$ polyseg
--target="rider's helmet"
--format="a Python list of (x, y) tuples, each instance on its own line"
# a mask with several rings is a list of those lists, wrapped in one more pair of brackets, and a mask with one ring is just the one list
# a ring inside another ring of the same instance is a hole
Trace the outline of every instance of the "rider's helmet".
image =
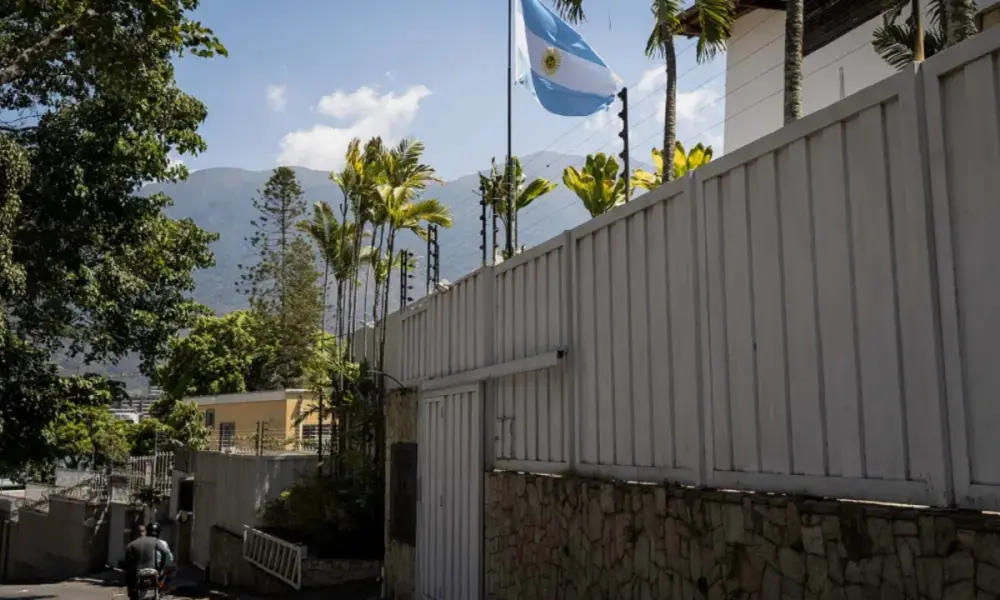
[(158, 538), (160, 535), (160, 528), (159, 524), (155, 522), (151, 522), (147, 528), (147, 535)]

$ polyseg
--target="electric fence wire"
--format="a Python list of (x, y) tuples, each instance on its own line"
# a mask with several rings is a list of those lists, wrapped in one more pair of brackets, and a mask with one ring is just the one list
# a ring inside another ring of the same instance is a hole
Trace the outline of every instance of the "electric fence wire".
[[(776, 96), (783, 93), (784, 89), (783, 84), (780, 88), (740, 110), (729, 115), (721, 120), (686, 137), (686, 142), (694, 140), (719, 127), (724, 125), (731, 120)], [(538, 227), (578, 202), (577, 198), (572, 198), (567, 202), (562, 202), (561, 206), (534, 219), (534, 223), (519, 231), (522, 236)], [(810, 75), (823, 70), (871, 44), (867, 41), (825, 63), (818, 68), (810, 72)], [(633, 144), (630, 144), (630, 148), (640, 147), (656, 137), (661, 136), (663, 132), (653, 132), (655, 133)], [(706, 108), (742, 89), (746, 84), (735, 88), (724, 96), (719, 97), (702, 108)], [(766, 73), (784, 65), (783, 61), (767, 69)]]
[[(734, 67), (748, 60), (783, 38), (783, 32), (730, 65), (727, 65), (727, 69), (705, 81), (691, 92), (699, 91)], [(617, 122), (613, 119), (609, 119), (606, 123), (594, 130), (585, 138), (566, 151), (559, 154), (553, 159), (548, 160), (545, 166), (547, 168), (560, 159), (573, 154), (582, 146)], [(546, 152), (551, 149), (568, 136), (581, 128), (577, 124), (560, 135), (552, 142), (541, 150), (534, 153), (536, 157), (522, 164), (522, 171), (526, 173), (544, 157)], [(637, 121), (629, 126), (630, 133), (662, 112), (657, 105)], [(635, 106), (640, 106), (648, 99), (656, 94), (665, 92), (666, 84), (665, 79), (663, 84), (653, 88), (634, 103)], [(480, 232), (472, 231), (464, 234), (460, 239), (460, 245), (464, 246), (474, 238), (481, 238)], [(678, 75), (677, 80), (678, 84), (696, 70), (702, 63), (696, 63)], [(737, 42), (756, 31), (763, 24), (759, 24), (729, 42)], [(676, 57), (680, 58), (697, 46), (697, 41), (692, 41)], [(518, 229), (522, 234), (536, 226), (531, 226), (527, 229)], [(734, 93), (746, 85), (745, 83), (729, 93)], [(608, 144), (600, 145), (599, 150), (603, 150)], [(780, 62), (768, 71), (784, 63)], [(636, 145), (630, 143), (630, 151)], [(640, 143), (645, 143), (650, 138), (646, 138)], [(633, 87), (643, 80), (640, 78)], [(618, 143), (615, 139), (611, 143)], [(468, 205), (464, 201), (461, 205)]]
[[(546, 152), (554, 147), (567, 137), (580, 129), (579, 122), (558, 136), (548, 145), (541, 150), (533, 153), (538, 157), (542, 157)], [(575, 145), (570, 151), (559, 155), (557, 158), (567, 156), (585, 143), (611, 126), (616, 121), (609, 119), (607, 123), (599, 127), (583, 140)], [(665, 91), (666, 81), (663, 84), (652, 89), (638, 100), (635, 104), (640, 104), (654, 95)], [(473, 237), (481, 238), (481, 233), (476, 231), (466, 233), (460, 238), (461, 246), (470, 241)], [(535, 158), (522, 163), (522, 172), (528, 173), (530, 167), (538, 164), (539, 158)], [(697, 46), (697, 42), (691, 42), (678, 55), (678, 59)], [(678, 77), (678, 82), (686, 75), (692, 72), (695, 67), (691, 67)], [(474, 191), (472, 196), (466, 199), (474, 199), (479, 197), (478, 191)], [(473, 204), (463, 201), (461, 206), (473, 206)], [(643, 80), (640, 78), (633, 87)], [(478, 210), (478, 200), (474, 206)], [(466, 212), (473, 213), (472, 208)], [(654, 115), (658, 112), (654, 110), (652, 114)], [(546, 168), (552, 165), (546, 163)], [(648, 116), (643, 120), (648, 120)], [(458, 222), (457, 217), (454, 221)]]
[[(703, 90), (711, 83), (723, 76), (730, 70), (749, 60), (775, 43), (783, 39), (784, 34), (782, 33), (731, 64), (727, 64), (726, 69), (702, 82), (699, 86), (684, 93), (691, 93)], [(616, 122), (610, 119), (601, 129), (595, 132), (576, 146), (560, 154), (545, 166), (549, 166), (557, 160), (572, 154), (584, 143), (590, 140), (604, 129)], [(650, 120), (662, 113), (662, 109), (658, 105), (637, 121), (629, 124), (629, 133)], [(656, 88), (635, 102), (635, 106), (641, 106), (644, 101), (656, 93), (665, 91), (666, 82), (661, 86)], [(678, 87), (682, 80), (693, 72), (701, 64), (697, 63), (677, 76)], [(757, 80), (754, 78), (727, 92), (726, 97)], [(783, 60), (767, 70), (765, 73), (784, 65)], [(741, 39), (762, 25), (758, 25), (736, 40)], [(600, 146), (602, 150), (608, 144)]]
[[(784, 37), (783, 32), (770, 41), (731, 65), (727, 65), (727, 69), (737, 66)], [(534, 153), (540, 156), (555, 146), (567, 136), (579, 129), (579, 125), (574, 125), (542, 150)], [(653, 89), (636, 101), (635, 105), (640, 105), (654, 94), (665, 90), (666, 82), (661, 86)], [(741, 35), (730, 40), (727, 45), (738, 42), (751, 34), (764, 25), (763, 22), (746, 31)], [(697, 61), (691, 66), (677, 76), (677, 84), (703, 64)], [(687, 44), (675, 58), (680, 59), (697, 46), (697, 39)], [(575, 146), (578, 147), (600, 132), (599, 130)], [(600, 128), (602, 130), (613, 124), (615, 120), (610, 121)], [(643, 80), (644, 74), (630, 89), (636, 87)], [(523, 166), (534, 163), (537, 159), (530, 161)], [(718, 75), (712, 78), (717, 79)], [(649, 116), (643, 120), (648, 120)], [(656, 114), (655, 110), (652, 115)]]
[[(544, 166), (549, 168), (560, 159), (574, 154), (585, 144), (612, 126), (620, 123), (614, 119), (608, 119), (606, 123), (595, 129), (586, 137), (572, 147), (553, 158), (546, 157), (546, 153), (566, 138), (580, 129), (580, 123), (576, 124), (558, 136), (540, 151), (534, 153), (536, 157), (522, 164), (522, 172), (527, 173), (544, 158), (548, 158)], [(727, 63), (726, 69), (702, 82), (699, 86), (684, 93), (693, 93), (703, 90), (730, 70), (751, 59), (784, 38), (783, 32), (731, 64)], [(519, 235), (523, 235), (535, 229), (556, 215), (566, 210), (578, 201), (573, 198), (551, 211), (532, 219), (535, 223), (523, 228), (519, 226)], [(764, 75), (785, 65), (782, 59), (756, 77), (730, 90), (701, 107), (703, 109), (714, 105), (760, 79)], [(736, 113), (688, 138), (694, 139), (724, 124), (729, 120), (782, 92), (782, 87), (774, 92)], [(474, 190), (472, 195), (465, 198), (474, 202), (461, 201), (461, 206), (467, 207), (461, 220), (456, 214), (453, 220), (459, 223), (480, 210), (478, 193)], [(629, 126), (629, 134), (663, 112), (662, 108), (657, 105)], [(474, 240), (481, 240), (481, 230), (475, 229), (464, 233), (457, 239), (457, 247), (462, 247)], [(662, 84), (655, 87), (634, 102), (633, 106), (642, 106), (644, 102), (656, 94), (665, 92), (666, 80)], [(676, 77), (677, 86), (703, 64), (696, 62), (691, 66)], [(662, 135), (662, 130), (629, 145), (629, 150), (642, 146), (654, 138)], [(825, 64), (815, 71), (821, 70), (869, 44), (865, 43)], [(752, 34), (764, 24), (760, 23), (729, 42), (734, 43)], [(678, 60), (697, 46), (696, 40), (685, 46), (677, 56)], [(621, 143), (617, 138), (601, 144), (595, 152), (600, 152), (611, 145)], [(636, 86), (642, 81), (641, 77), (632, 87)], [(533, 211), (525, 211), (530, 218)], [(487, 238), (487, 244), (491, 244), (491, 240)]]

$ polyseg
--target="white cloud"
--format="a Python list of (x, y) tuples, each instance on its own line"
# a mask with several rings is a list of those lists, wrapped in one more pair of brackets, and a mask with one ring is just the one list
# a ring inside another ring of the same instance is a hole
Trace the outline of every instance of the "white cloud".
[(665, 83), (665, 69), (662, 67), (655, 67), (645, 71), (639, 81), (635, 86), (635, 90), (641, 93), (648, 93), (659, 87), (663, 87)]
[(381, 136), (386, 143), (393, 143), (405, 134), (408, 127), (416, 117), (421, 101), (432, 93), (423, 84), (409, 88), (399, 95), (394, 92), (382, 94), (370, 87), (364, 86), (351, 93), (337, 91), (321, 98), (315, 109), (317, 113), (342, 121), (349, 121), (346, 125), (336, 127), (324, 124), (316, 124), (312, 128), (288, 133), (280, 140), (279, 164), (303, 166), (316, 169), (329, 170), (340, 168), (344, 160), (344, 153), (350, 140), (356, 137), (364, 141), (373, 136)]
[[(718, 101), (721, 97), (719, 92), (710, 88), (701, 88), (690, 91), (678, 93), (676, 105), (678, 122), (699, 123), (711, 118), (714, 113), (718, 111)], [(659, 117), (660, 122), (664, 121), (662, 112)]]
[(584, 124), (584, 128), (591, 131), (595, 131), (603, 129), (609, 125), (611, 118), (611, 111), (606, 109), (596, 113), (585, 120)]
[[(700, 122), (710, 118), (714, 111), (706, 110), (722, 107), (719, 103), (721, 96), (718, 90), (708, 87), (700, 87), (693, 90), (678, 92), (677, 97), (677, 113), (678, 123), (687, 122)], [(663, 108), (665, 100), (665, 70), (661, 67), (655, 67), (645, 71), (635, 88), (641, 95), (639, 99), (646, 98), (659, 108), (656, 118), (661, 125), (664, 120)]]
[(287, 103), (286, 98), (286, 87), (282, 85), (277, 85), (271, 84), (267, 86), (266, 95), (266, 101), (268, 108), (276, 112), (284, 112)]

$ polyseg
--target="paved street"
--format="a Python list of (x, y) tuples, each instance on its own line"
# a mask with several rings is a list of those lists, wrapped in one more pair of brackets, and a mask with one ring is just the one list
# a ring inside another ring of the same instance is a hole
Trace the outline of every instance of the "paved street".
[[(125, 600), (127, 596), (118, 573), (110, 573), (106, 575), (57, 583), (33, 585), (0, 585), (0, 600)], [(170, 599), (185, 600), (256, 600), (251, 596), (239, 594), (229, 594), (210, 591), (199, 586), (192, 585), (182, 580), (178, 584), (177, 593), (166, 597)]]
[[(122, 575), (116, 572), (109, 572), (103, 575), (56, 583), (42, 584), (0, 585), (0, 600), (127, 600), (127, 595), (122, 583)], [(163, 600), (261, 600), (259, 597), (240, 592), (222, 592), (198, 583), (200, 572), (183, 570), (174, 584), (174, 592), (166, 596)], [(302, 600), (329, 600), (333, 597), (337, 600), (374, 600), (379, 598), (376, 584), (365, 584), (336, 591), (326, 590), (318, 590), (288, 595)]]

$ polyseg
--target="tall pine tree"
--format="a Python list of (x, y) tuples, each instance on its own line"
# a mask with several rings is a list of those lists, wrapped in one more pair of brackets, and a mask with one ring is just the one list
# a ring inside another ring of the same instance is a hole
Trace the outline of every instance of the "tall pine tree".
[(273, 369), (275, 385), (287, 388), (301, 384), (304, 368), (314, 350), (322, 305), (322, 291), (318, 285), (319, 275), (313, 250), (296, 225), (307, 210), (303, 194), (293, 169), (280, 167), (274, 170), (265, 187), (252, 202), (259, 215), (251, 223), (256, 231), (248, 240), (258, 255), (258, 263), (248, 268), (242, 276), (243, 290), (249, 297), (251, 309), (257, 313), (260, 329), (258, 339), (275, 341), (278, 350)]

